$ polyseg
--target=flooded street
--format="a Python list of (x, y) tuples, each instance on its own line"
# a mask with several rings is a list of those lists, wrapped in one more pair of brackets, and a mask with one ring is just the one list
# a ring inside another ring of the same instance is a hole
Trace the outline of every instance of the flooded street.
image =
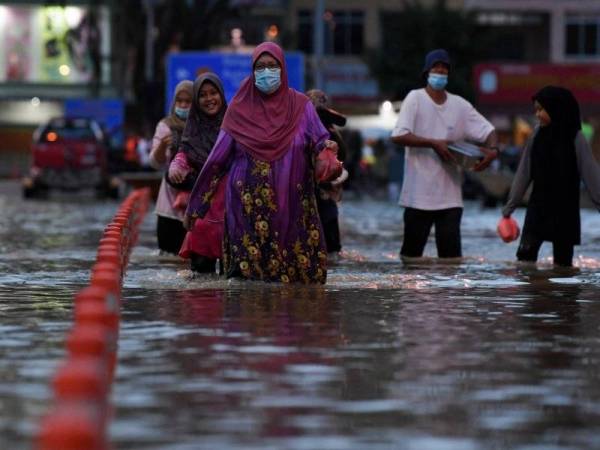
[[(148, 213), (124, 281), (118, 364), (112, 397), (114, 412), (109, 433), (114, 450), (270, 449), (311, 450), (448, 450), (503, 449), (540, 450), (600, 448), (600, 213), (582, 209), (582, 244), (575, 249), (575, 269), (552, 269), (550, 244), (544, 244), (538, 266), (521, 266), (515, 263), (516, 242), (505, 245), (495, 233), (500, 209), (482, 209), (475, 203), (466, 204), (462, 227), (464, 262), (459, 265), (430, 264), (403, 266), (397, 258), (402, 236), (402, 208), (374, 200), (345, 200), (341, 208), (343, 255), (330, 267), (326, 286), (290, 286), (223, 280), (216, 276), (194, 277), (181, 260), (158, 255), (154, 233), (156, 216)], [(71, 325), (72, 295), (87, 283), (101, 232), (118, 207), (118, 203), (66, 195), (44, 200), (22, 202), (16, 183), (0, 182), (0, 204), (4, 212), (0, 225), (0, 449), (30, 449), (40, 418), (51, 404), (50, 380), (64, 352), (64, 338)], [(436, 248), (430, 240), (425, 253), (433, 257)], [(522, 224), (524, 211), (520, 208), (514, 217)]]

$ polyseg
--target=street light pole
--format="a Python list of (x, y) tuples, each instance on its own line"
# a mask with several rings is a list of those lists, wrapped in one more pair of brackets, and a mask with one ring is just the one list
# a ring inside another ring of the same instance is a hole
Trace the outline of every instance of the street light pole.
[(145, 60), (144, 73), (146, 82), (151, 82), (154, 77), (154, 23), (155, 19), (154, 14), (154, 6), (157, 0), (145, 0), (143, 2), (146, 14), (145, 52)]
[(313, 41), (313, 65), (314, 87), (317, 89), (323, 89), (323, 81), (322, 64), (324, 52), (324, 22), (323, 18), (325, 10), (324, 0), (316, 0), (314, 12)]

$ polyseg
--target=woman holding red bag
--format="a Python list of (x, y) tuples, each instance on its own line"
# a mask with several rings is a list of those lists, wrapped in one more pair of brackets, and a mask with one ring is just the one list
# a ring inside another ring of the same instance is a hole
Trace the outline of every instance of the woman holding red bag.
[(539, 249), (544, 241), (552, 242), (554, 262), (557, 266), (571, 266), (574, 246), (580, 244), (581, 235), (579, 202), (580, 194), (580, 183), (583, 179), (594, 205), (600, 209), (600, 167), (593, 157), (589, 146), (582, 133), (579, 106), (574, 96), (568, 89), (554, 86), (546, 86), (533, 96), (535, 112), (539, 125), (525, 147), (509, 195), (508, 201), (502, 212), (504, 218), (508, 218), (522, 199), (529, 185), (533, 184), (532, 192), (529, 200), (520, 243), (517, 252), (518, 261), (537, 261)]
[(313, 105), (305, 95), (289, 88), (283, 50), (274, 43), (266, 42), (256, 48), (252, 56), (252, 74), (245, 79), (229, 105), (218, 138), (196, 182), (183, 222), (190, 229), (196, 219), (204, 217), (209, 209), (220, 180), (227, 175), (225, 191), (225, 224), (223, 248), (224, 269), (226, 276), (273, 282), (325, 283), (327, 254), (315, 198), (315, 172), (312, 161), (320, 152), (337, 152), (337, 144), (328, 140), (329, 134), (320, 121)]
[[(172, 184), (182, 190), (182, 210), (186, 209), (190, 194), (198, 174), (206, 161), (217, 138), (227, 107), (223, 86), (219, 77), (214, 72), (205, 72), (197, 77), (193, 86), (193, 100), (178, 152), (169, 167), (169, 179)], [(179, 251), (179, 256), (190, 260), (190, 270), (199, 273), (215, 273), (217, 260), (222, 257), (221, 248), (223, 229), (224, 201), (224, 179), (218, 188), (210, 209), (204, 220), (196, 221), (194, 228), (187, 233)]]

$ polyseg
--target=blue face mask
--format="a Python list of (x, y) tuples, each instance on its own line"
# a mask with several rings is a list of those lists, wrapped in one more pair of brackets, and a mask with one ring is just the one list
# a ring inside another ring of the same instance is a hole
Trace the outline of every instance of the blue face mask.
[(175, 107), (174, 111), (177, 116), (178, 117), (183, 120), (187, 119), (189, 112), (190, 109), (189, 108), (185, 108)]
[(448, 75), (439, 74), (435, 73), (430, 73), (427, 81), (430, 86), (435, 90), (442, 90), (446, 87), (448, 80)]
[(266, 68), (259, 71), (258, 70), (254, 71), (255, 81), (255, 85), (262, 93), (269, 94), (273, 92), (278, 89), (281, 84), (281, 68), (273, 69)]

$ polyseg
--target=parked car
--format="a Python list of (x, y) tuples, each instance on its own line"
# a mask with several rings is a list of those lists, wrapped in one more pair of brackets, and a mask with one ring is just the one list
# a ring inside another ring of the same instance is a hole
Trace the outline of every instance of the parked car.
[(34, 133), (32, 143), (32, 164), (28, 175), (23, 180), (23, 194), (25, 198), (29, 198), (47, 194), (50, 189), (77, 190), (88, 188), (94, 188), (99, 197), (106, 197), (117, 198), (119, 194), (119, 180), (109, 174), (107, 161), (108, 147), (105, 137), (100, 126), (95, 120), (86, 118), (54, 118), (39, 127)]

